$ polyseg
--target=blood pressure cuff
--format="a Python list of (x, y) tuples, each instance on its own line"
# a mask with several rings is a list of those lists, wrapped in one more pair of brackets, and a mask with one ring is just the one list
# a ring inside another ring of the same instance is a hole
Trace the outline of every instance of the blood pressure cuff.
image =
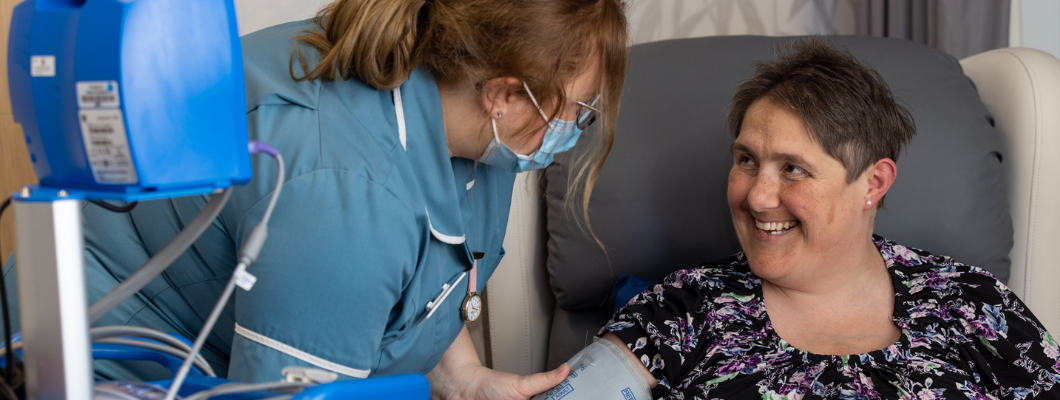
[(651, 400), (650, 389), (647, 382), (639, 370), (637, 362), (624, 353), (620, 347), (607, 339), (595, 338), (593, 343), (576, 354), (567, 362), (571, 372), (565, 380), (553, 389), (533, 397), (532, 400)]

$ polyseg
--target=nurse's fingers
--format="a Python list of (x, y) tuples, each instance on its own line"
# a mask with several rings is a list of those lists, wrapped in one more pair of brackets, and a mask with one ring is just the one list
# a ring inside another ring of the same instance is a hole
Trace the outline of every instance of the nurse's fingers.
[(517, 382), (516, 389), (520, 396), (526, 398), (545, 392), (560, 384), (569, 375), (569, 366), (565, 363), (554, 370), (520, 377)]

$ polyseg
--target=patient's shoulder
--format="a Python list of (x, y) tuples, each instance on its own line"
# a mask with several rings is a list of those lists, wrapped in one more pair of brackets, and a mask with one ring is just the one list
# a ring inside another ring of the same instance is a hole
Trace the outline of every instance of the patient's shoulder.
[(688, 287), (700, 290), (728, 290), (735, 289), (750, 290), (760, 285), (760, 279), (751, 272), (743, 252), (725, 258), (702, 264), (698, 268), (679, 270), (672, 273), (664, 280), (663, 285), (679, 288)]
[(962, 293), (955, 287), (996, 286), (1005, 291), (1009, 291), (1007, 287), (990, 272), (982, 268), (959, 262), (948, 256), (935, 254), (921, 249), (901, 245), (889, 240), (877, 236), (874, 240), (882, 255), (888, 268), (897, 279), (905, 284), (911, 294), (923, 291), (931, 291), (949, 294)]

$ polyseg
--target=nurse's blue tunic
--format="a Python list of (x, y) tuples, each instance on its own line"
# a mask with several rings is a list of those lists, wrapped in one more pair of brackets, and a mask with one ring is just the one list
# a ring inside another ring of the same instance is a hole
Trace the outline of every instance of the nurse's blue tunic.
[[(281, 369), (289, 365), (323, 368), (347, 378), (430, 371), (464, 326), (459, 309), (469, 283), (465, 276), (433, 315), (420, 325), (428, 303), (472, 266), (471, 251), (485, 253), (477, 268), (480, 291), (504, 254), (502, 247), (516, 174), (448, 155), (439, 91), (429, 72), (418, 68), (399, 89), (408, 137), (400, 139), (393, 92), (374, 89), (357, 80), (294, 81), (289, 74), (295, 34), (316, 27), (306, 20), (269, 28), (243, 37), (250, 138), (276, 146), (287, 161), (286, 181), (270, 224), (267, 244), (249, 271), (259, 279), (251, 291), (237, 290), (202, 351), (218, 373), (240, 381), (268, 381), (282, 378)], [(195, 337), (234, 269), (237, 249), (249, 231), (261, 218), (276, 179), (276, 163), (267, 156), (255, 156), (253, 181), (235, 189), (225, 209), (195, 245), (147, 287), (95, 325), (137, 325)], [(205, 204), (207, 196), (144, 202), (129, 214), (111, 213), (89, 203), (84, 209), (86, 260), (90, 302), (100, 298), (166, 244)], [(106, 378), (143, 378), (152, 373), (145, 366), (96, 362), (97, 370)], [(314, 49), (300, 47), (312, 67), (318, 55)], [(15, 282), (10, 262), (5, 268), (10, 287)]]

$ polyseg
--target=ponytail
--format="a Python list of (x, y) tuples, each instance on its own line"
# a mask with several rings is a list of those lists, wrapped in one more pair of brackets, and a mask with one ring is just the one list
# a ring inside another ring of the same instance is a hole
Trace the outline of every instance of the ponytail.
[[(479, 85), (494, 77), (516, 77), (528, 84), (540, 101), (554, 103), (553, 117), (569, 103), (564, 86), (586, 69), (591, 57), (596, 57), (601, 70), (600, 87), (601, 103), (593, 142), (569, 170), (568, 188), (564, 203), (572, 211), (579, 205), (589, 234), (600, 243), (588, 221), (588, 207), (591, 193), (612, 145), (628, 58), (628, 26), (625, 16), (626, 0), (336, 0), (319, 12), (313, 21), (318, 29), (304, 31), (294, 39), (317, 51), (321, 60), (310, 69), (297, 45), (292, 58), (297, 58), (305, 75), (296, 77), (292, 59), (291, 74), (296, 80), (315, 80), (357, 79), (377, 89), (388, 90), (400, 86), (417, 66), (425, 67), (439, 85)], [(574, 202), (577, 197), (581, 187), (580, 205)]]
[(301, 42), (316, 50), (320, 55), (320, 60), (311, 70), (297, 45), (293, 55), (298, 61), (305, 75), (297, 76), (291, 64), (291, 77), (298, 81), (320, 79), (330, 81), (340, 78), (344, 80), (356, 78), (377, 89), (388, 90), (400, 86), (421, 62), (424, 55), (425, 43), (429, 43), (429, 37), (419, 37), (418, 31), (423, 29), (425, 19), (422, 15), (427, 0), (348, 0), (333, 2), (321, 10), (313, 20), (322, 31), (307, 30), (294, 38), (296, 42)]

